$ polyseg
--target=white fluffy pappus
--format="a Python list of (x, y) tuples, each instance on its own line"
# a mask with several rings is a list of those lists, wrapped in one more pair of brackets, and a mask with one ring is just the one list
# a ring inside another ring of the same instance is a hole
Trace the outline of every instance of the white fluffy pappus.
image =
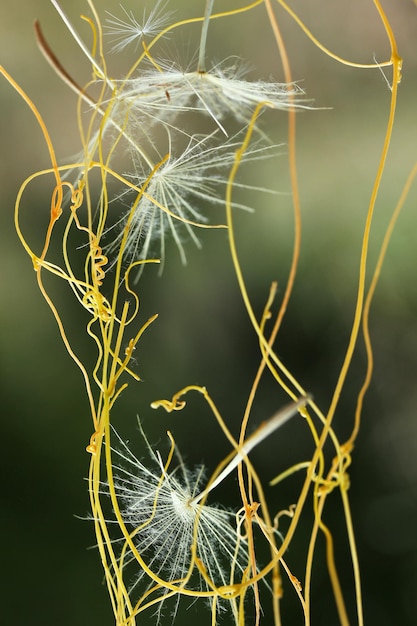
[[(201, 562), (210, 581), (216, 586), (224, 586), (241, 581), (248, 564), (247, 544), (238, 527), (235, 513), (217, 504), (202, 504), (198, 501), (204, 486), (204, 467), (197, 467), (191, 470), (186, 467), (179, 452), (175, 448), (175, 458), (171, 462), (175, 467), (165, 468), (159, 453), (153, 451), (141, 427), (141, 433), (150, 457), (150, 463), (146, 465), (136, 457), (116, 433), (117, 443), (112, 447), (114, 487), (122, 517), (129, 530), (136, 530), (132, 535), (135, 547), (151, 571), (160, 579), (181, 586), (181, 581), (187, 579), (186, 588), (200, 591), (209, 589), (207, 583), (196, 565), (192, 565), (192, 543), (196, 544), (196, 556)], [(130, 553), (123, 559), (132, 572), (132, 564), (136, 563), (135, 574), (131, 575), (131, 592), (139, 596), (156, 584), (137, 563), (134, 555)], [(165, 597), (170, 591), (169, 587), (163, 587), (154, 592), (162, 598), (157, 607), (157, 620), (161, 619)], [(226, 609), (226, 602), (217, 600), (216, 605), (217, 610)], [(180, 591), (174, 601), (174, 613), (176, 613), (181, 597)]]
[[(195, 232), (198, 227), (213, 222), (208, 212), (211, 207), (225, 207), (225, 191), (229, 175), (236, 158), (236, 151), (241, 145), (237, 137), (218, 143), (215, 137), (217, 133), (212, 134), (192, 137), (185, 148), (176, 157), (172, 150), (160, 167), (156, 169), (146, 186), (144, 186), (149, 174), (144, 168), (143, 161), (132, 154), (132, 160), (136, 167), (136, 172), (124, 176), (139, 190), (144, 189), (138, 203), (134, 204), (139, 192), (128, 188), (112, 200), (125, 204), (122, 216), (105, 232), (109, 242), (106, 247), (110, 257), (114, 257), (118, 252), (125, 233), (124, 228), (129, 221), (129, 228), (124, 246), (123, 257), (128, 262), (150, 258), (151, 253), (157, 254), (163, 262), (165, 255), (165, 238), (168, 232), (177, 245), (182, 262), (187, 262), (182, 240), (183, 231), (200, 247), (199, 240)], [(278, 146), (266, 146), (255, 143), (243, 154), (242, 163), (250, 163), (276, 156)], [(233, 188), (256, 192), (276, 193), (272, 190), (236, 181)], [(236, 201), (231, 206), (236, 209), (252, 210), (250, 206)], [(154, 242), (158, 242), (155, 250), (151, 250)], [(221, 222), (222, 217), (220, 213), (218, 218)]]
[(107, 11), (108, 17), (104, 26), (105, 33), (113, 43), (112, 52), (120, 52), (129, 46), (134, 43), (136, 49), (144, 37), (152, 37), (158, 34), (170, 21), (174, 11), (167, 11), (167, 4), (169, 3), (164, 0), (158, 0), (148, 14), (144, 8), (143, 13), (142, 22), (138, 21), (133, 12), (126, 9), (121, 5), (120, 6), (125, 15), (121, 18)]
[(222, 121), (228, 117), (233, 118), (243, 125), (248, 124), (256, 107), (264, 102), (267, 107), (280, 110), (287, 110), (292, 107), (303, 108), (310, 108), (306, 102), (302, 105), (304, 92), (296, 83), (290, 84), (262, 80), (252, 81), (244, 79), (246, 72), (239, 59), (233, 58), (213, 65), (209, 71), (197, 71), (184, 70), (171, 61), (157, 61), (158, 71), (154, 67), (140, 71), (137, 77), (119, 83), (121, 87), (119, 97), (127, 102), (132, 112), (140, 118), (143, 124), (154, 124), (158, 123), (174, 125), (176, 116), (181, 112), (195, 111), (206, 114), (212, 118), (216, 125), (227, 137), (228, 133)]
[[(204, 467), (188, 470), (171, 437), (172, 448), (167, 463), (163, 462), (160, 454), (152, 449), (139, 423), (140, 430), (150, 457), (150, 466), (146, 465), (133, 454), (127, 444), (116, 434), (117, 442), (112, 448), (112, 469), (114, 492), (123, 521), (127, 526), (136, 549), (152, 576), (141, 565), (132, 549), (124, 557), (125, 567), (133, 566), (135, 573), (132, 577), (131, 592), (141, 590), (148, 601), (148, 592), (157, 594), (157, 620), (161, 617), (164, 601), (168, 594), (176, 593), (174, 615), (177, 611), (183, 589), (194, 591), (211, 591), (216, 598), (216, 611), (231, 607), (236, 624), (240, 624), (238, 607), (233, 595), (225, 598), (215, 593), (214, 588), (237, 585), (255, 573), (257, 567), (242, 528), (243, 519), (237, 513), (215, 504), (207, 504), (207, 499), (211, 492), (244, 461), (251, 450), (300, 411), (311, 398), (307, 395), (281, 409), (269, 420), (263, 423), (239, 448), (224, 468), (203, 488)], [(177, 465), (172, 468), (174, 451), (176, 455)], [(110, 491), (109, 485), (103, 485), (103, 492)], [(125, 537), (118, 540), (125, 545)], [(172, 584), (178, 585), (172, 590)], [(171, 584), (165, 586), (164, 581)]]

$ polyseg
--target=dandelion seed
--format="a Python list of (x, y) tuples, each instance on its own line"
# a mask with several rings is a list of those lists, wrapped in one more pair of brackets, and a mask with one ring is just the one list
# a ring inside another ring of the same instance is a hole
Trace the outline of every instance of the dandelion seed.
[[(247, 540), (241, 535), (241, 526), (235, 513), (219, 505), (205, 503), (207, 496), (221, 482), (242, 462), (252, 449), (293, 416), (310, 399), (306, 396), (282, 409), (268, 421), (261, 425), (243, 444), (229, 463), (205, 489), (201, 489), (205, 469), (201, 466), (189, 471), (179, 453), (175, 448), (178, 464), (174, 469), (163, 463), (159, 453), (153, 451), (140, 424), (140, 430), (150, 456), (152, 468), (145, 466), (130, 450), (117, 434), (117, 447), (112, 447), (113, 463), (113, 481), (115, 493), (124, 523), (133, 529), (131, 536), (141, 558), (159, 582), (160, 587), (153, 592), (162, 594), (158, 610), (159, 618), (164, 597), (171, 589), (163, 581), (179, 585), (176, 610), (180, 599), (181, 584), (192, 590), (204, 590), (208, 588), (237, 584), (244, 578), (249, 571), (254, 571), (253, 553), (249, 554)], [(146, 592), (156, 582), (142, 568), (135, 576), (131, 590), (138, 589), (143, 581)], [(196, 563), (192, 561), (192, 546), (210, 582), (202, 574)], [(124, 560), (126, 566), (132, 566), (138, 562), (132, 551)], [(232, 599), (231, 604), (237, 622), (236, 607)], [(225, 603), (217, 602), (217, 609)]]
[[(198, 111), (208, 114), (224, 134), (228, 134), (222, 123), (228, 115), (244, 125), (249, 123), (256, 106), (262, 103), (272, 108), (285, 110), (294, 106), (308, 108), (307, 104), (301, 105), (302, 90), (298, 85), (265, 81), (248, 81), (243, 78), (246, 73), (245, 69), (236, 61), (231, 64), (223, 62), (214, 66), (208, 72), (184, 71), (172, 63), (159, 61), (160, 71), (150, 70), (142, 71), (139, 77), (131, 79), (124, 84), (124, 88), (120, 96), (128, 101), (129, 105), (139, 118), (149, 117), (148, 123), (165, 123), (172, 124), (179, 112)], [(168, 91), (169, 98), (165, 97)]]
[[(159, 455), (152, 450), (141, 427), (141, 432), (150, 455), (152, 467), (148, 468), (134, 456), (125, 443), (117, 435), (118, 443), (113, 451), (114, 465), (113, 469), (115, 489), (124, 522), (133, 529), (141, 529), (132, 537), (136, 548), (150, 570), (161, 580), (179, 583), (190, 576), (191, 548), (196, 535), (197, 554), (213, 584), (219, 586), (231, 584), (231, 570), (238, 581), (248, 564), (247, 544), (237, 531), (235, 513), (217, 505), (199, 504), (193, 501), (201, 489), (204, 473), (204, 467), (198, 467), (193, 470), (187, 469), (180, 455), (176, 450), (178, 464), (176, 468), (165, 470)], [(207, 584), (196, 567), (187, 586), (200, 590), (207, 589)], [(134, 575), (131, 591), (138, 589), (143, 582), (145, 589), (153, 586), (143, 570)], [(127, 557), (131, 565), (136, 561), (132, 554)], [(161, 590), (162, 597), (169, 592), (169, 587)], [(162, 604), (158, 607), (158, 618), (161, 618)], [(180, 599), (178, 594), (174, 612)], [(195, 524), (199, 527), (195, 536)]]
[[(224, 192), (230, 171), (235, 159), (235, 152), (241, 145), (236, 136), (229, 141), (218, 144), (214, 142), (216, 132), (209, 136), (193, 136), (179, 156), (175, 156), (171, 151), (167, 160), (153, 175), (131, 218), (124, 254), (128, 261), (149, 258), (153, 241), (159, 241), (159, 253), (162, 260), (165, 253), (165, 235), (170, 232), (179, 250), (182, 263), (186, 262), (181, 232), (185, 230), (199, 248), (200, 244), (195, 232), (196, 226), (208, 223), (207, 211), (210, 206), (224, 206)], [(107, 247), (107, 251), (110, 255), (118, 250), (124, 234), (124, 227), (130, 218), (129, 210), (105, 234), (113, 239)], [(266, 147), (254, 145), (245, 152), (243, 162), (251, 162), (275, 155), (277, 146)], [(141, 169), (143, 162), (139, 160), (135, 174), (127, 176), (140, 190), (149, 174)], [(271, 190), (236, 182), (235, 187), (250, 191), (274, 193)], [(233, 202), (233, 208), (252, 210), (248, 205)], [(124, 200), (132, 194), (130, 190), (119, 195), (115, 200)], [(114, 238), (113, 232), (118, 226), (120, 230)]]
[(137, 20), (132, 11), (128, 11), (120, 4), (121, 8), (126, 15), (126, 19), (119, 18), (107, 11), (106, 12), (110, 17), (106, 20), (105, 31), (115, 43), (111, 49), (111, 52), (119, 52), (133, 43), (136, 43), (136, 48), (144, 36), (152, 37), (158, 34), (169, 22), (174, 12), (166, 10), (167, 3), (162, 0), (158, 0), (148, 16), (144, 9), (142, 25)]

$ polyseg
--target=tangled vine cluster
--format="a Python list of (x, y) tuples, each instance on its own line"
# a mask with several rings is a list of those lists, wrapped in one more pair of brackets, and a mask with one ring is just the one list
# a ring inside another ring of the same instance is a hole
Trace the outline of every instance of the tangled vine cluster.
[[(144, 612), (175, 621), (181, 600), (200, 603), (211, 612), (211, 623), (216, 624), (220, 613), (228, 611), (235, 626), (261, 622), (266, 597), (271, 601), (274, 624), (279, 625), (284, 575), (301, 603), (305, 624), (310, 624), (312, 563), (319, 531), (325, 536), (327, 564), (340, 623), (348, 625), (347, 611), (335, 564), (332, 534), (322, 519), (328, 497), (336, 490), (341, 494), (356, 594), (355, 604), (358, 623), (363, 624), (359, 567), (349, 505), (347, 472), (360, 423), (362, 405), (373, 368), (368, 325), (369, 309), (391, 231), (387, 233), (370, 287), (364, 285), (371, 223), (393, 121), (401, 64), (393, 33), (378, 0), (373, 0), (391, 44), (391, 59), (362, 67), (393, 68), (391, 110), (384, 148), (372, 194), (363, 240), (358, 294), (350, 339), (328, 412), (323, 412), (279, 357), (273, 347), (293, 289), (300, 250), (301, 217), (295, 159), (295, 118), (300, 108), (314, 115), (313, 105), (293, 78), (276, 11), (282, 7), (325, 54), (349, 65), (321, 44), (283, 0), (258, 0), (233, 8), (208, 0), (198, 16), (176, 20), (174, 1), (157, 0), (142, 16), (121, 7), (100, 14), (92, 0), (87, 0), (90, 40), (86, 43), (57, 0), (50, 0), (91, 68), (93, 78), (83, 86), (62, 66), (38, 22), (35, 28), (39, 48), (58, 75), (78, 95), (78, 121), (81, 149), (75, 163), (59, 164), (46, 126), (35, 105), (4, 68), (0, 70), (32, 110), (42, 130), (49, 154), (50, 166), (30, 176), (21, 186), (16, 205), (16, 230), (34, 265), (39, 286), (55, 317), (65, 345), (84, 376), (94, 429), (87, 450), (90, 454), (89, 489), (93, 522), (116, 624), (125, 626), (137, 623)], [(230, 453), (209, 476), (203, 467), (188, 469), (170, 431), (168, 455), (151, 446), (142, 424), (137, 442), (128, 443), (112, 428), (114, 407), (129, 383), (140, 380), (132, 355), (146, 329), (158, 319), (155, 314), (134, 330), (139, 314), (140, 277), (149, 264), (170, 262), (165, 243), (168, 238), (174, 239), (184, 263), (189, 238), (199, 245), (199, 229), (225, 229), (241, 297), (259, 344), (259, 364), (236, 438), (205, 387), (190, 384), (170, 400), (156, 400), (152, 406), (169, 412), (183, 409), (188, 394), (197, 392), (230, 445)], [(255, 314), (240, 265), (233, 222), (241, 211), (255, 208), (239, 199), (250, 192), (258, 198), (274, 191), (241, 178), (241, 165), (254, 166), (276, 158), (283, 149), (270, 141), (261, 116), (266, 109), (288, 121), (287, 151), (292, 189), (295, 231), (291, 268), (278, 313), (272, 313), (278, 287), (273, 281), (261, 317)], [(298, 471), (304, 474), (303, 486), (291, 506), (287, 503), (280, 512), (270, 511), (265, 489), (250, 458), (250, 451), (288, 420), (299, 413), (314, 442), (314, 454), (271, 480), (272, 486)], [(265, 9), (283, 69), (283, 81), (249, 79), (244, 65), (233, 50), (225, 61), (208, 59), (207, 42), (214, 24), (246, 13), (250, 18)], [(74, 352), (59, 311), (44, 285), (45, 272), (67, 283), (90, 318), (85, 330), (97, 349), (97, 360), (91, 372)], [(341, 442), (333, 427), (333, 419), (351, 364), (361, 325), (368, 353), (368, 371), (359, 395), (351, 436)], [(34, 248), (20, 226), (23, 198), (32, 182), (39, 177), (53, 178), (49, 222), (42, 245)], [(253, 400), (266, 371), (291, 401), (249, 435)], [(286, 555), (311, 495), (314, 519), (303, 577), (291, 571)], [(200, 33), (197, 56), (184, 67), (166, 53), (172, 40), (198, 28)], [(235, 472), (242, 506), (237, 510), (215, 503), (215, 487)], [(134, 59), (121, 78), (110, 77), (109, 58), (117, 53)], [(60, 232), (60, 262), (50, 260), (56, 232)], [(81, 276), (74, 259), (80, 252), (85, 256)], [(278, 519), (284, 514), (290, 520), (286, 528), (278, 531)], [(334, 452), (329, 465), (323, 449), (328, 442)], [(80, 248), (73, 248), (73, 233), (83, 240)], [(142, 443), (144, 454), (133, 452)]]

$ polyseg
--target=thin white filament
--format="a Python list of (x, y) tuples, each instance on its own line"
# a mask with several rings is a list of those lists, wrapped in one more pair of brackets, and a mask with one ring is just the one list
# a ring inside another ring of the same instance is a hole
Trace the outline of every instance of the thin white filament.
[(191, 505), (197, 504), (213, 489), (218, 485), (242, 462), (252, 449), (256, 446), (295, 415), (302, 406), (308, 403), (311, 398), (308, 394), (299, 400), (286, 406), (277, 413), (269, 420), (261, 425), (244, 443), (232, 459), (211, 484), (191, 501)]

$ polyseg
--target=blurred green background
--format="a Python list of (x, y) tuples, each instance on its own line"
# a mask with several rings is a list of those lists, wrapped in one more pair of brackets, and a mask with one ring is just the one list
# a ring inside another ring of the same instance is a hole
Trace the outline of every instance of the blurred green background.
[[(66, 353), (51, 314), (38, 291), (33, 270), (15, 234), (13, 224), (14, 199), (25, 176), (48, 164), (46, 149), (32, 114), (4, 79), (0, 84), (0, 190), (1, 292), (0, 373), (2, 445), (1, 551), (3, 567), (1, 623), (17, 626), (55, 624), (62, 626), (111, 625), (113, 620), (98, 556), (91, 523), (78, 519), (88, 514), (87, 474), (89, 458), (85, 451), (92, 429), (81, 375)], [(354, 309), (362, 232), (387, 120), (390, 94), (381, 71), (345, 67), (323, 55), (280, 9), (279, 17), (295, 76), (319, 110), (298, 115), (298, 157), (303, 223), (303, 246), (295, 292), (277, 343), (278, 354), (325, 411), (328, 406), (348, 340)], [(417, 250), (416, 190), (412, 189), (394, 233), (372, 310), (371, 329), (375, 358), (374, 380), (365, 402), (362, 430), (354, 450), (350, 494), (362, 569), (365, 624), (413, 626), (417, 621), (417, 301), (416, 284)], [(219, 230), (202, 232), (203, 251), (187, 245), (188, 265), (182, 268), (175, 247), (168, 247), (166, 269), (160, 279), (150, 270), (139, 284), (143, 321), (156, 311), (161, 317), (145, 335), (137, 350), (138, 371), (144, 380), (122, 398), (115, 415), (117, 429), (134, 439), (136, 415), (142, 418), (150, 437), (163, 451), (166, 429), (170, 428), (189, 464), (204, 462), (212, 471), (229, 449), (198, 397), (190, 398), (188, 410), (171, 417), (148, 408), (152, 399), (169, 397), (186, 384), (206, 385), (234, 433), (237, 429), (259, 359), (257, 343), (242, 306), (231, 267), (225, 235)], [(34, 100), (48, 124), (60, 160), (78, 152), (74, 97), (54, 74), (37, 49), (31, 24), (38, 17), (50, 44), (66, 68), (81, 84), (90, 77), (88, 66), (48, 0), (0, 3), (0, 61)], [(411, 0), (382, 2), (392, 25), (404, 63), (395, 131), (376, 211), (370, 254), (372, 268), (387, 223), (417, 154), (417, 8)], [(278, 280), (282, 294), (287, 276), (293, 235), (287, 170), (284, 156), (281, 168), (259, 172), (263, 186), (271, 179), (282, 195), (256, 206), (256, 213), (236, 216), (238, 240), (248, 287), (258, 314), (262, 311), (271, 280)], [(371, 0), (298, 2), (291, 3), (326, 47), (362, 64), (390, 57), (386, 36)], [(256, 69), (252, 75), (282, 80), (281, 68), (262, 7), (254, 13), (214, 24), (209, 37), (209, 52), (216, 60), (232, 54), (247, 59)], [(310, 453), (309, 435), (295, 420), (252, 454), (264, 481)], [(334, 425), (341, 439), (351, 432), (356, 395), (366, 370), (361, 341)], [(332, 626), (337, 622), (322, 558), (317, 558), (314, 572), (313, 607), (316, 603), (315, 626)], [(32, 187), (27, 226), (40, 243), (49, 204), (47, 184)], [(254, 408), (252, 426), (265, 419), (281, 406), (284, 396), (266, 378)], [(58, 286), (56, 296), (72, 337), (86, 321), (68, 290)], [(295, 477), (271, 492), (274, 511), (290, 505), (302, 478)], [(343, 538), (336, 556), (348, 604), (353, 599), (353, 586)], [(295, 575), (302, 580), (303, 550), (309, 519), (287, 557)], [(197, 48), (198, 30), (189, 29), (174, 41), (178, 58), (188, 58)], [(344, 538), (340, 502), (335, 494), (324, 519)], [(285, 141), (285, 114), (265, 116), (273, 141)], [(301, 612), (289, 589), (284, 610), (284, 624), (303, 624)], [(62, 4), (74, 22), (89, 9), (85, 2), (64, 0)], [(202, 3), (170, 0), (180, 15), (202, 13)], [(94, 348), (83, 333), (75, 346), (87, 360), (93, 358)], [(119, 4), (96, 0), (98, 10), (121, 14)], [(130, 0), (122, 4), (142, 18), (143, 3)], [(187, 612), (182, 623), (194, 623), (195, 607)], [(123, 71), (122, 61), (114, 60), (113, 75)], [(215, 8), (240, 5), (216, 1)], [(230, 498), (225, 488), (217, 497)]]

